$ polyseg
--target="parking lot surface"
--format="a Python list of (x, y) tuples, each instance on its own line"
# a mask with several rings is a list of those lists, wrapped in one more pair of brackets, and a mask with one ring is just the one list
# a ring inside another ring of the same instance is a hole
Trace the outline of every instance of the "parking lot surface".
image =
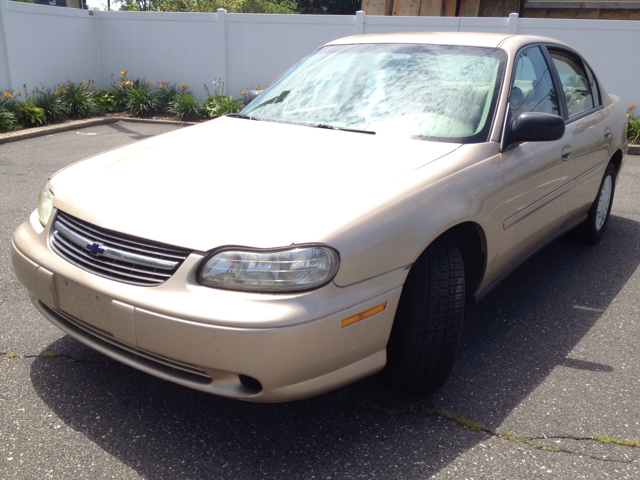
[[(111, 148), (180, 127), (166, 125), (116, 123), (0, 145), (0, 419), (0, 479), (73, 479), (96, 478), (137, 479), (289, 478), (302, 479), (383, 478), (501, 479), (526, 478), (640, 478), (640, 247), (640, 157), (628, 157), (617, 190), (608, 230), (598, 246), (586, 246), (564, 237), (537, 253), (468, 314), (459, 355), (451, 377), (442, 390), (431, 397), (401, 395), (387, 391), (376, 376), (316, 398), (284, 404), (266, 405), (229, 400), (186, 389), (129, 368), (95, 352), (59, 331), (37, 312), (13, 274), (10, 262), (11, 233), (35, 209), (37, 194), (48, 176), (66, 165)], [(223, 147), (212, 139), (212, 161), (231, 161), (238, 146)], [(106, 200), (118, 192), (95, 192)]]

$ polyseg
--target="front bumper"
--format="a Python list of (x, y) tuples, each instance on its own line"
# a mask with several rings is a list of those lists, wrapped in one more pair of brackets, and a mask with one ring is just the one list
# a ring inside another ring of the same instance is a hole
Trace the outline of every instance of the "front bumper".
[[(169, 280), (156, 287), (132, 286), (96, 276), (77, 268), (55, 254), (48, 246), (48, 228), (42, 229), (35, 213), (14, 232), (12, 247), (12, 262), (18, 279), (29, 291), (35, 305), (44, 316), (68, 334), (97, 350), (124, 363), (164, 379), (206, 392), (258, 402), (273, 402), (295, 400), (325, 392), (373, 374), (384, 367), (386, 360), (386, 346), (407, 269), (400, 269), (348, 287), (339, 287), (332, 283), (316, 291), (287, 295), (252, 294), (211, 289), (196, 284), (194, 271), (204, 255), (193, 253)], [(342, 328), (342, 320), (384, 303), (386, 309), (354, 324)], [(240, 375), (257, 379), (262, 389), (250, 388), (241, 382)]]

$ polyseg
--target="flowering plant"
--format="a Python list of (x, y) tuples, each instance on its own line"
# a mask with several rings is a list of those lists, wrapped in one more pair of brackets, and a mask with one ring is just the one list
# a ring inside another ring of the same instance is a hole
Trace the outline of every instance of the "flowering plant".
[(4, 132), (19, 129), (20, 125), (17, 114), (18, 103), (16, 97), (20, 96), (20, 93), (16, 93), (11, 90), (0, 90), (0, 132)]
[(640, 118), (632, 113), (636, 106), (635, 104), (631, 104), (627, 112), (628, 121), (627, 132), (627, 138), (630, 143), (635, 143), (640, 144)]

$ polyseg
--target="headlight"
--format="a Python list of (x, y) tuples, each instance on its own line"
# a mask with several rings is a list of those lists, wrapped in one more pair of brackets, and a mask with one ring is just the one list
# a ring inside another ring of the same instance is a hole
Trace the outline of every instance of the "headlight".
[(54, 195), (49, 188), (49, 182), (47, 181), (42, 188), (39, 194), (38, 202), (37, 207), (39, 220), (42, 225), (45, 226), (50, 218), (52, 212)]
[(339, 256), (333, 249), (323, 246), (302, 246), (273, 250), (231, 249), (219, 250), (206, 259), (199, 269), (197, 276), (199, 283), (211, 287), (232, 290), (263, 292), (293, 292), (313, 289), (328, 283), (336, 274), (339, 264)]

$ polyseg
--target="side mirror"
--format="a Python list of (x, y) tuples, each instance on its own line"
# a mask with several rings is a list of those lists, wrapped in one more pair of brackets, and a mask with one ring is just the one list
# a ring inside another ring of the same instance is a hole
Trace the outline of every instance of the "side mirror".
[(510, 130), (511, 143), (517, 143), (531, 141), (553, 141), (561, 139), (565, 132), (565, 122), (563, 118), (553, 114), (534, 112), (524, 112), (514, 119), (511, 123)]
[(243, 95), (243, 103), (245, 106), (252, 102), (256, 97), (260, 95), (261, 91), (262, 90), (253, 89), (246, 91)]

